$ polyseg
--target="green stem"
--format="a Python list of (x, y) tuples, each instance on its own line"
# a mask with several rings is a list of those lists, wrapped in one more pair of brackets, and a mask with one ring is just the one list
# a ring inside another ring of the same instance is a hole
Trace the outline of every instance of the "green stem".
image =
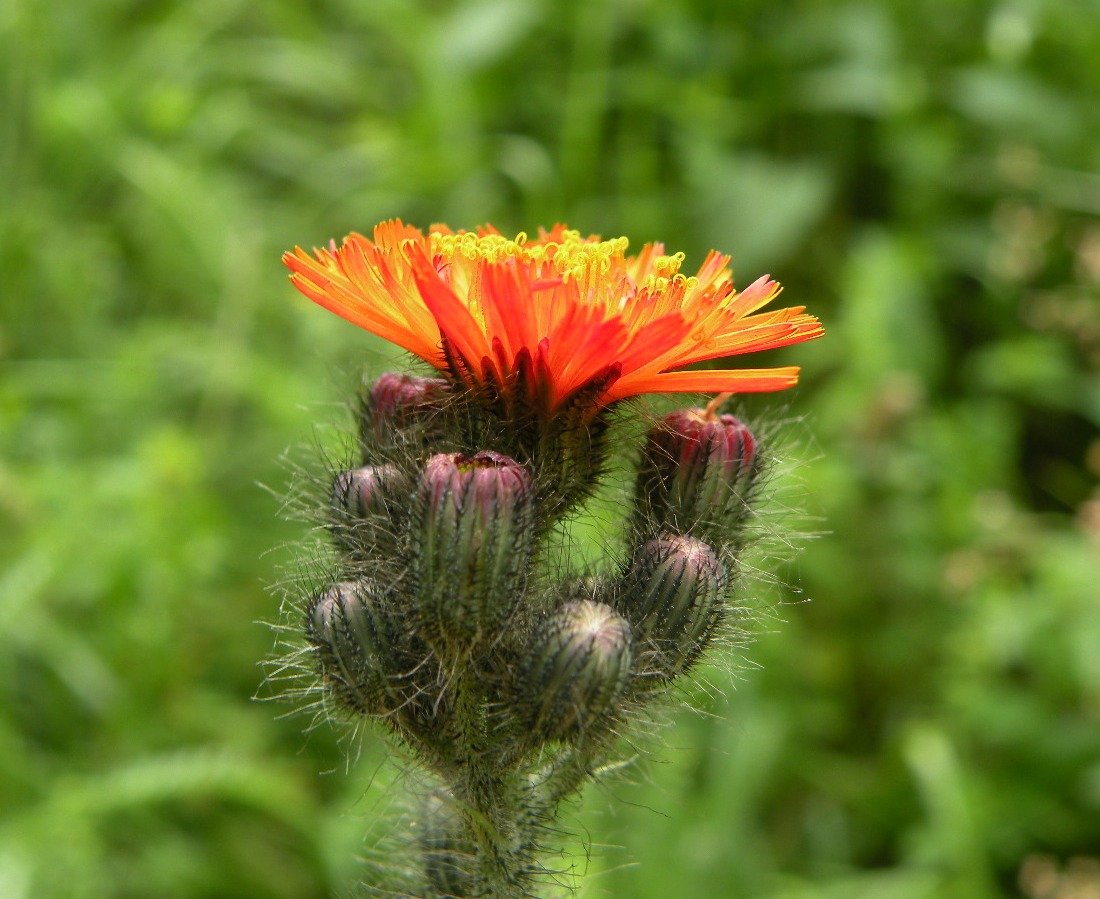
[(447, 804), (426, 826), (435, 829), (423, 840), (425, 874), (430, 888), (429, 899), (488, 899), (523, 899), (532, 895), (530, 891), (536, 844), (531, 791), (515, 770), (502, 765), (486, 723), (487, 696), (482, 682), (470, 665), (460, 668), (455, 684), (456, 762), (448, 773), (449, 788), (444, 797), (436, 796), (436, 802)]
[(519, 899), (530, 896), (534, 841), (530, 826), (530, 816), (523, 802), (522, 789), (518, 788), (513, 774), (503, 777), (487, 771), (471, 771), (470, 780), (459, 788), (459, 798), (462, 818), (474, 855), (471, 874), (471, 891), (469, 899), (476, 897), (493, 897), (497, 899)]

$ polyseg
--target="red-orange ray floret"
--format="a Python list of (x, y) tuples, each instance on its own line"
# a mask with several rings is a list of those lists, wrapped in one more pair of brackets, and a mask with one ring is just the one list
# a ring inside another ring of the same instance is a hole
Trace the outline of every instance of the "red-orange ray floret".
[(435, 226), (426, 234), (397, 220), (378, 225), (371, 239), (356, 233), (311, 255), (299, 248), (283, 257), (295, 286), (309, 298), (354, 323), (413, 352), (447, 374), (504, 392), (521, 366), (530, 364), (540, 382), (533, 389), (548, 416), (574, 393), (599, 382), (605, 386), (597, 401), (602, 406), (637, 394), (661, 392), (761, 392), (785, 389), (797, 383), (797, 367), (681, 371), (692, 363), (786, 346), (815, 338), (824, 333), (819, 321), (799, 307), (760, 312), (780, 292), (779, 284), (763, 276), (741, 293), (735, 292), (726, 256), (710, 252), (696, 276), (681, 275), (682, 254), (666, 256), (662, 244), (647, 244), (637, 256), (626, 256), (626, 239), (605, 241), (557, 226), (529, 241), (524, 234), (511, 241), (489, 227), (472, 234)]

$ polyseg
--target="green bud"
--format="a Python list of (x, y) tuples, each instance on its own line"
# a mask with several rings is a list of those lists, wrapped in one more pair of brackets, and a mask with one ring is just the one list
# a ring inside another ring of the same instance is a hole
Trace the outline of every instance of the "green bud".
[(426, 462), (415, 499), (411, 554), (411, 565), (417, 605), (429, 639), (457, 642), (467, 646), (477, 637), (490, 635), (510, 617), (522, 594), (533, 542), (532, 507), (533, 493), (528, 473), (517, 461), (495, 452), (482, 451), (469, 456), (459, 453), (438, 454)]
[(348, 709), (367, 716), (385, 713), (388, 688), (388, 671), (393, 667), (389, 657), (391, 649), (383, 617), (379, 611), (373, 585), (365, 581), (333, 583), (312, 598), (307, 611), (306, 626), (307, 638), (315, 650), (323, 680), (331, 696)]
[(381, 550), (382, 556), (392, 555), (400, 532), (404, 528), (411, 489), (408, 478), (393, 464), (368, 465), (338, 473), (334, 479), (331, 494), (331, 531), (337, 545), (353, 558), (376, 559)]
[(617, 607), (633, 624), (648, 649), (657, 651), (662, 660), (659, 666), (670, 675), (681, 672), (696, 659), (709, 640), (721, 615), (727, 579), (724, 568), (712, 549), (702, 541), (691, 537), (664, 534), (640, 546), (620, 587)]
[(636, 488), (636, 514), (644, 531), (649, 523), (656, 523), (665, 529), (707, 537), (718, 543), (734, 542), (750, 511), (750, 503), (754, 497), (761, 465), (756, 440), (746, 426), (731, 414), (716, 416), (703, 409), (677, 411), (668, 415), (660, 425), (650, 431), (640, 464)]
[(332, 501), (334, 510), (352, 520), (388, 515), (399, 495), (408, 486), (408, 481), (396, 466), (392, 464), (366, 466), (338, 473), (334, 479), (332, 491)]
[(536, 642), (527, 662), (518, 708), (540, 740), (573, 739), (597, 732), (600, 725), (609, 723), (629, 680), (634, 654), (630, 624), (608, 605), (590, 600), (569, 601), (550, 618)]

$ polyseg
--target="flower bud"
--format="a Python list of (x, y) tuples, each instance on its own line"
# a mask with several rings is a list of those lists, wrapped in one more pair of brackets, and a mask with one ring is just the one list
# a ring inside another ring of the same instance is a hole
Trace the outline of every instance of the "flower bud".
[(360, 437), (365, 446), (395, 446), (401, 432), (417, 425), (424, 426), (430, 422), (433, 413), (438, 411), (448, 389), (448, 382), (442, 378), (423, 377), (404, 373), (385, 372), (361, 395)]
[(578, 737), (609, 721), (628, 682), (634, 655), (630, 624), (607, 604), (586, 600), (567, 602), (547, 623), (528, 660), (518, 707), (536, 735), (545, 740)]
[(415, 501), (411, 565), (419, 610), (429, 639), (468, 641), (500, 627), (515, 608), (522, 591), (532, 546), (532, 488), (528, 473), (516, 460), (490, 450), (468, 455), (452, 453), (434, 455), (424, 467)]
[(373, 715), (384, 713), (387, 692), (390, 646), (384, 621), (377, 604), (373, 585), (361, 581), (332, 583), (313, 598), (307, 610), (306, 635), (316, 652), (324, 682), (334, 698), (349, 709), (362, 714)]
[(364, 466), (359, 468), (341, 472), (334, 479), (332, 491), (332, 503), (334, 509), (353, 519), (363, 519), (379, 515), (387, 515), (398, 495), (408, 484), (408, 480), (394, 464)]
[(714, 416), (703, 410), (680, 410), (667, 416), (661, 424), (650, 432), (640, 465), (636, 491), (637, 511), (643, 521), (657, 522), (668, 529), (714, 537), (719, 542), (733, 542), (748, 513), (760, 469), (760, 460), (756, 440), (746, 426), (732, 415)]
[(411, 490), (408, 478), (394, 464), (366, 465), (338, 473), (334, 478), (331, 494), (332, 523), (331, 530), (337, 545), (354, 557), (377, 557), (379, 553), (393, 555), (392, 548), (406, 516)]
[(695, 660), (708, 641), (720, 616), (726, 581), (724, 568), (712, 549), (700, 540), (690, 537), (665, 534), (640, 546), (622, 583), (617, 605), (620, 611), (630, 619), (649, 647), (658, 651), (664, 659), (662, 666), (670, 675), (681, 671)]

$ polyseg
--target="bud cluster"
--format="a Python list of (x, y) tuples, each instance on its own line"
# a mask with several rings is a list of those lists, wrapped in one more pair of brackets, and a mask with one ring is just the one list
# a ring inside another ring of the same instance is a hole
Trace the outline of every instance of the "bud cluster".
[(333, 477), (324, 514), (338, 558), (334, 578), (304, 604), (304, 634), (328, 704), (350, 715), (383, 721), (427, 767), (439, 784), (425, 804), (419, 840), (423, 896), (521, 895), (537, 871), (538, 836), (562, 797), (579, 788), (612, 749), (615, 737), (674, 680), (690, 670), (728, 617), (737, 563), (761, 470), (757, 441), (737, 418), (696, 410), (675, 411), (650, 431), (637, 466), (633, 507), (624, 521), (625, 558), (602, 573), (548, 571), (547, 541), (568, 511), (594, 491), (604, 467), (606, 416), (573, 428), (567, 416), (558, 421), (504, 420), (458, 382), (390, 373), (362, 391), (356, 461)]

